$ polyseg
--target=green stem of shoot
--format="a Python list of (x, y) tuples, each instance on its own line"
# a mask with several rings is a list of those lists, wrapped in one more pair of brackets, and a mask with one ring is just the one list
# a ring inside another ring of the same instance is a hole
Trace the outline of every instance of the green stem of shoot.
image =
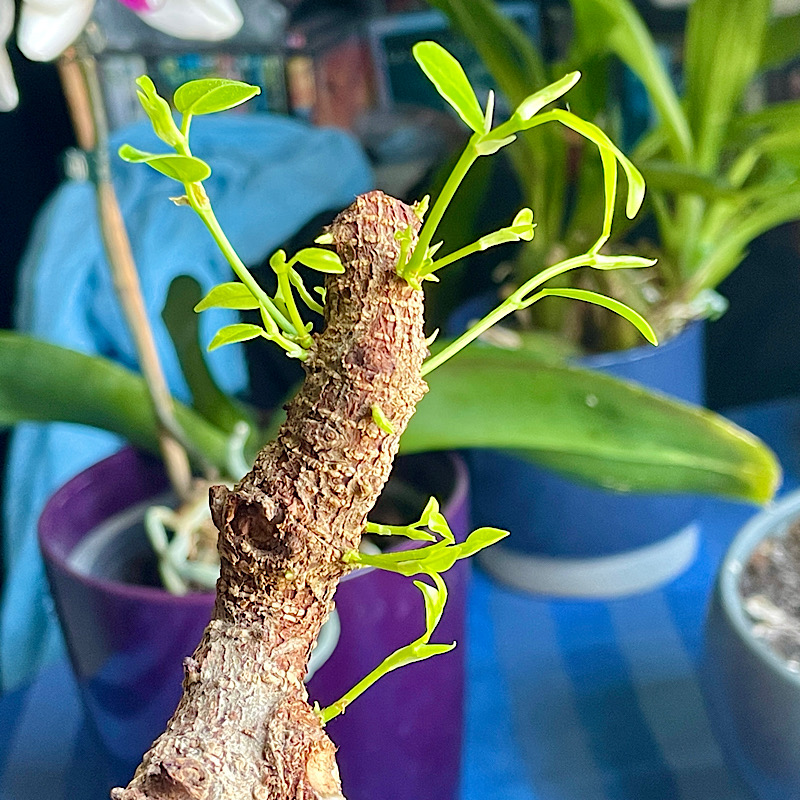
[(594, 254), (586, 253), (558, 263), (544, 270), (523, 284), (498, 306), (459, 337), (438, 353), (427, 360), (422, 366), (421, 375), (426, 375), (451, 358), (488, 329), (513, 312), (527, 307), (540, 298), (538, 295), (527, 297), (534, 290), (550, 279), (581, 266), (591, 266)]
[(189, 132), (193, 115), (188, 112), (182, 115), (180, 130), (184, 140), (184, 147), (175, 148), (180, 152), (183, 151), (182, 154), (187, 155), (191, 155), (188, 145)]
[(305, 324), (300, 315), (294, 296), (289, 278), (288, 270), (291, 266), (291, 261), (285, 269), (278, 272), (277, 276), (280, 292), (285, 304), (290, 320), (294, 327), (300, 346), (307, 349), (314, 343), (305, 328)]
[(425, 270), (420, 272), (420, 277), (424, 277), (470, 255), (483, 249), (480, 245), (479, 240), (469, 245), (463, 247), (458, 250), (431, 263)]
[[(241, 260), (219, 224), (206, 193), (201, 183), (184, 184), (186, 196), (190, 205), (203, 222), (239, 280), (246, 286), (258, 301), (264, 313), (261, 315), (268, 333), (275, 342), (285, 350), (296, 354), (298, 346), (283, 334), (291, 336), (296, 332), (302, 348), (306, 349), (311, 343), (295, 305), (286, 275), (281, 290), (284, 297), (291, 298), (287, 310), (292, 320), (288, 320), (275, 303), (260, 286)], [(183, 115), (180, 128), (184, 140), (175, 148), (181, 155), (192, 156), (188, 141), (188, 136), (193, 114), (187, 113)], [(292, 311), (297, 315), (295, 321)]]
[(388, 670), (384, 669), (384, 661), (380, 665), (373, 670), (340, 698), (329, 706), (319, 709), (317, 713), (324, 726), (328, 722), (344, 712), (347, 706), (379, 680)]
[[(246, 286), (257, 300), (266, 313), (262, 315), (269, 332), (283, 349), (293, 352), (297, 351), (297, 345), (282, 334), (278, 327), (285, 333), (293, 333), (296, 327), (281, 312), (273, 301), (260, 286), (241, 260), (219, 225), (201, 184), (185, 184), (186, 193), (189, 203), (204, 223), (239, 280)], [(268, 326), (268, 319), (277, 325)], [(304, 330), (301, 324), (300, 331)]]
[(440, 222), (456, 191), (471, 167), (479, 156), (474, 141), (481, 136), (474, 133), (444, 185), (432, 208), (427, 215), (420, 232), (418, 242), (403, 271), (405, 277), (419, 277), (426, 254)]

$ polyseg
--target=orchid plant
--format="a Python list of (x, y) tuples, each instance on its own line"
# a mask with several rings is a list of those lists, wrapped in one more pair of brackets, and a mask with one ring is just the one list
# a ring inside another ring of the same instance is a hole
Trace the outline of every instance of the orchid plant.
[[(631, 157), (645, 176), (649, 188), (644, 217), (652, 226), (634, 229), (622, 220), (606, 247), (612, 253), (651, 230), (647, 251), (658, 258), (658, 265), (648, 275), (617, 273), (601, 284), (646, 315), (663, 340), (677, 334), (690, 320), (719, 317), (727, 305), (715, 289), (743, 260), (752, 241), (766, 231), (800, 217), (798, 182), (798, 101), (767, 104), (756, 111), (748, 111), (749, 88), (763, 71), (784, 65), (800, 55), (800, 14), (776, 18), (771, 0), (695, 0), (688, 9), (682, 52), (683, 80), (675, 87), (658, 43), (632, 0), (569, 0), (574, 32), (566, 58), (551, 60), (493, 0), (431, 0), (472, 43), (496, 84), (512, 102), (567, 70), (592, 66), (591, 89), (580, 87), (572, 95), (572, 109), (621, 137), (620, 95), (612, 80), (621, 63), (640, 82), (646, 103), (654, 110), (652, 125), (632, 149)], [(537, 237), (495, 275), (505, 293), (554, 260), (583, 251), (598, 212), (601, 174), (595, 159), (587, 157), (579, 142), (553, 130), (537, 138), (528, 138), (510, 159), (522, 197), (540, 199)], [(589, 351), (617, 350), (634, 345), (627, 326), (618, 326), (612, 315), (596, 316), (565, 307), (536, 317), (536, 324)], [(581, 285), (596, 285), (598, 275), (581, 275)], [(530, 320), (519, 318), (520, 327), (529, 327)]]

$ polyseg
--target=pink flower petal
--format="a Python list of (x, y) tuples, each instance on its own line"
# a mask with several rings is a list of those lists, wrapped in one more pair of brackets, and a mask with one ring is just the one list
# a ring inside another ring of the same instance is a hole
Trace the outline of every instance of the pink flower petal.
[(161, 7), (164, 3), (164, 0), (118, 0), (122, 3), (137, 13), (151, 11)]

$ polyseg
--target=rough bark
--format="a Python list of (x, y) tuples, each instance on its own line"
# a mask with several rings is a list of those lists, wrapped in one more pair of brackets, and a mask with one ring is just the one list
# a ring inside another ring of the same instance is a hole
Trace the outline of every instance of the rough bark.
[[(113, 800), (323, 800), (342, 798), (334, 747), (308, 703), (303, 681), (309, 655), (320, 628), (331, 611), (336, 584), (346, 571), (341, 555), (357, 547), (368, 515), (388, 478), (400, 436), (426, 388), (419, 370), (427, 351), (423, 334), (423, 298), (394, 272), (400, 248), (394, 233), (420, 224), (410, 207), (377, 191), (360, 198), (335, 220), (330, 230), (346, 271), (328, 280), (325, 326), (308, 355), (304, 385), (287, 408), (287, 418), (276, 439), (259, 454), (253, 469), (231, 492), (220, 486), (211, 490), (211, 513), (218, 528), (221, 569), (213, 618), (193, 656), (185, 661), (184, 695), (165, 732), (153, 744), (128, 787), (111, 791)], [(394, 430), (388, 434), (373, 421), (372, 407), (378, 405)]]

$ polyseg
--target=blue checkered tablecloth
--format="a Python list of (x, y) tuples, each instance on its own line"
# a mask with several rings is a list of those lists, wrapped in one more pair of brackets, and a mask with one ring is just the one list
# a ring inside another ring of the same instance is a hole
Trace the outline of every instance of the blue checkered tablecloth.
[[(468, 686), (461, 800), (748, 800), (749, 795), (725, 766), (707, 720), (697, 681), (705, 608), (716, 569), (732, 536), (754, 510), (740, 505), (708, 500), (701, 514), (702, 537), (699, 555), (687, 573), (657, 591), (612, 601), (569, 601), (527, 596), (504, 589), (476, 569), (469, 604)], [(66, 663), (45, 670), (35, 685), (0, 698), (0, 800), (100, 800), (108, 795), (97, 753), (80, 707), (75, 686)], [(781, 401), (750, 408), (731, 415), (774, 446), (787, 472), (786, 489), (797, 487), (800, 434), (800, 401)]]

